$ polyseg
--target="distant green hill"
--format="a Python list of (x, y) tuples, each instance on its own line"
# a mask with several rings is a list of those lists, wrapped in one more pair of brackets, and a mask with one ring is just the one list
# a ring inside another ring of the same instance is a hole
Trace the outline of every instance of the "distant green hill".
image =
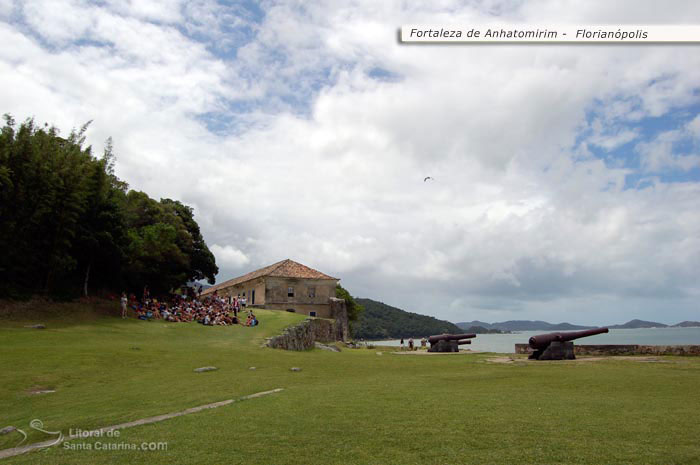
[(671, 326), (673, 327), (700, 327), (700, 322), (696, 321), (684, 321), (677, 324)]
[(458, 323), (457, 325), (464, 333), (485, 334), (497, 334), (510, 333), (510, 330), (503, 330), (495, 328), (488, 328), (481, 326), (470, 326), (466, 327)]
[(613, 325), (608, 327), (611, 329), (627, 329), (650, 328), (661, 328), (668, 327), (668, 325), (662, 323), (656, 322), (647, 321), (636, 319), (634, 319), (620, 325)]
[(364, 298), (355, 298), (356, 302), (364, 307), (364, 311), (357, 322), (353, 323), (353, 334), (354, 338), (375, 339), (394, 339), (411, 337), (415, 338), (444, 333), (461, 333), (460, 328), (450, 322), (437, 319), (433, 317), (407, 312), (398, 308), (390, 306), (380, 302)]
[(520, 331), (543, 330), (553, 331), (564, 330), (580, 330), (593, 328), (593, 326), (587, 326), (575, 325), (568, 323), (549, 323), (544, 321), (520, 320), (512, 320), (501, 322), (491, 323), (491, 324), (475, 320), (471, 322), (464, 322), (456, 323), (459, 327), (465, 330), (473, 326), (480, 326), (487, 329), (497, 329), (505, 331)]

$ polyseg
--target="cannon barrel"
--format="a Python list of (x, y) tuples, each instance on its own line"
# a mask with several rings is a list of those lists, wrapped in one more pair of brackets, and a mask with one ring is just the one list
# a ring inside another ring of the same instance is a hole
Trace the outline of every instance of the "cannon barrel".
[(554, 341), (562, 342), (569, 341), (581, 338), (609, 332), (609, 328), (598, 328), (594, 329), (580, 331), (560, 333), (561, 332), (538, 335), (530, 337), (529, 344), (533, 349), (541, 349), (545, 348)]
[(436, 343), (441, 340), (457, 340), (475, 338), (477, 334), (466, 333), (468, 334), (446, 334), (430, 336), (427, 340), (432, 344)]
[(457, 343), (459, 345), (467, 344), (471, 344), (473, 342), (469, 339), (466, 339), (462, 340), (458, 340)]

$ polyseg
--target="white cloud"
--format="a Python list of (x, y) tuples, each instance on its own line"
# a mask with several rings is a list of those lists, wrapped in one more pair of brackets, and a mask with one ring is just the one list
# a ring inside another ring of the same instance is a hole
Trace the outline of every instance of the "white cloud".
[(114, 11), (122, 15), (135, 17), (144, 20), (163, 23), (175, 23), (182, 20), (182, 9), (187, 2), (179, 0), (107, 0), (107, 5)]
[(600, 125), (600, 121), (597, 120), (594, 125), (595, 131), (593, 136), (587, 140), (592, 144), (607, 150), (613, 150), (638, 138), (639, 136), (639, 130), (631, 129), (619, 129), (611, 131), (603, 131)]
[(217, 244), (213, 244), (210, 248), (217, 258), (220, 265), (232, 268), (239, 268), (250, 263), (250, 259), (241, 251), (230, 245), (221, 246)]
[(13, 0), (0, 0), (0, 18), (7, 18), (11, 15), (14, 10), (14, 4)]
[(685, 128), (692, 138), (700, 139), (700, 114), (694, 118), (694, 119), (687, 123), (686, 128)]
[(682, 142), (690, 138), (697, 137), (695, 133), (698, 118), (696, 117), (693, 121), (689, 122), (683, 129), (667, 131), (661, 133), (651, 141), (638, 144), (637, 149), (640, 154), (642, 163), (645, 169), (652, 172), (658, 172), (670, 169), (679, 169), (685, 171), (700, 168), (700, 155), (696, 154), (683, 154), (679, 153), (674, 149), (674, 145)]
[[(108, 135), (114, 136), (118, 175), (151, 195), (177, 198), (191, 205), (221, 269), (220, 280), (290, 257), (340, 278), (353, 293), (454, 320), (520, 317), (597, 322), (621, 321), (628, 317), (671, 318), (661, 311), (673, 304), (676, 319), (689, 319), (699, 292), (696, 278), (700, 261), (698, 183), (647, 183), (643, 189), (624, 189), (627, 170), (609, 166), (586, 151), (586, 143), (612, 150), (646, 135), (636, 124), (647, 116), (666, 116), (697, 101), (700, 58), (683, 47), (425, 46), (401, 45), (396, 42), (396, 28), (408, 22), (475, 21), (497, 14), (521, 21), (680, 22), (698, 9), (694, 2), (661, 7), (651, 3), (553, 2), (526, 3), (514, 8), (500, 1), (467, 6), (452, 2), (402, 8), (398, 1), (303, 6), (281, 2), (268, 6), (261, 22), (243, 11), (200, 0), (195, 7), (174, 3), (88, 5), (70, 1), (54, 17), (38, 3), (24, 4), (25, 18), (43, 41), (25, 33), (25, 25), (0, 23), (0, 41), (14, 46), (0, 49), (0, 93), (7, 112), (54, 123), (65, 131), (94, 118), (89, 140), (99, 148)], [(684, 166), (692, 159), (674, 152), (672, 138), (698, 134), (698, 118), (682, 127), (638, 145), (648, 167)], [(369, 76), (374, 67), (391, 72), (396, 78), (384, 82)], [(203, 117), (223, 120), (219, 131), (209, 132)], [(586, 119), (592, 110), (599, 121), (590, 126)]]

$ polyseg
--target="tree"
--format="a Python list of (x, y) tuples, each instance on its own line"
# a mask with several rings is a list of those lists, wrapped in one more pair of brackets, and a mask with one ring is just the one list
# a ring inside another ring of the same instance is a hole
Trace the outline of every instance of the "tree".
[(204, 240), (191, 208), (176, 200), (166, 199), (156, 201), (143, 192), (129, 191), (126, 183), (118, 179), (114, 172), (114, 157), (112, 139), (108, 138), (102, 158), (93, 156), (91, 147), (84, 147), (89, 122), (65, 138), (60, 137), (57, 129), (46, 125), (39, 128), (31, 118), (18, 126), (10, 115), (5, 115), (5, 124), (0, 130), (0, 248), (0, 296), (26, 295), (38, 291), (63, 296), (87, 295), (91, 288), (119, 291), (126, 285), (135, 291), (148, 284), (154, 292), (164, 293), (191, 280), (207, 279), (212, 284), (218, 271), (215, 261)]
[(15, 130), (13, 118), (6, 116), (6, 123), (0, 138), (0, 170), (3, 174), (0, 240), (5, 247), (0, 270), (3, 287), (12, 286), (27, 289), (41, 289), (45, 292), (52, 292), (56, 283), (62, 281), (78, 264), (71, 252), (72, 245), (78, 233), (77, 229), (86, 207), (90, 188), (87, 174), (95, 160), (91, 155), (90, 148), (82, 149), (83, 135), (87, 125), (78, 132), (73, 131), (67, 140), (58, 136), (58, 130), (53, 127), (38, 128), (32, 119), (27, 120)]
[(336, 289), (336, 297), (345, 300), (348, 317), (349, 321), (357, 321), (364, 310), (363, 306), (357, 303), (347, 290), (343, 288), (340, 284), (337, 284)]
[(207, 279), (209, 284), (214, 284), (216, 274), (218, 274), (218, 268), (215, 262), (215, 258), (207, 246), (200, 231), (200, 229), (193, 216), (193, 209), (185, 205), (178, 201), (169, 199), (161, 199), (161, 203), (166, 209), (170, 213), (176, 216), (183, 224), (188, 234), (182, 244), (182, 248), (190, 256), (190, 267), (188, 281)]
[(143, 192), (131, 191), (126, 195), (125, 212), (128, 234), (128, 248), (127, 281), (131, 288), (139, 289), (148, 284), (154, 292), (166, 292), (183, 284), (188, 281), (206, 279), (213, 285), (218, 270), (213, 254), (209, 250), (194, 219), (192, 209), (178, 201), (169, 199), (162, 199), (159, 203)]

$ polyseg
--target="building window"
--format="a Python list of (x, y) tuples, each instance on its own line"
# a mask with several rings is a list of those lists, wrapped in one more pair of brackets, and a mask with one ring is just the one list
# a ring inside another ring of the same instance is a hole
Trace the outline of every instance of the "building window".
[(315, 317), (316, 317), (316, 313), (315, 311), (311, 311), (309, 314), (310, 316)]
[(288, 297), (294, 297), (294, 288), (292, 287), (288, 287)]
[(315, 286), (309, 286), (308, 289), (308, 297), (310, 298), (314, 298), (316, 294), (315, 291)]

